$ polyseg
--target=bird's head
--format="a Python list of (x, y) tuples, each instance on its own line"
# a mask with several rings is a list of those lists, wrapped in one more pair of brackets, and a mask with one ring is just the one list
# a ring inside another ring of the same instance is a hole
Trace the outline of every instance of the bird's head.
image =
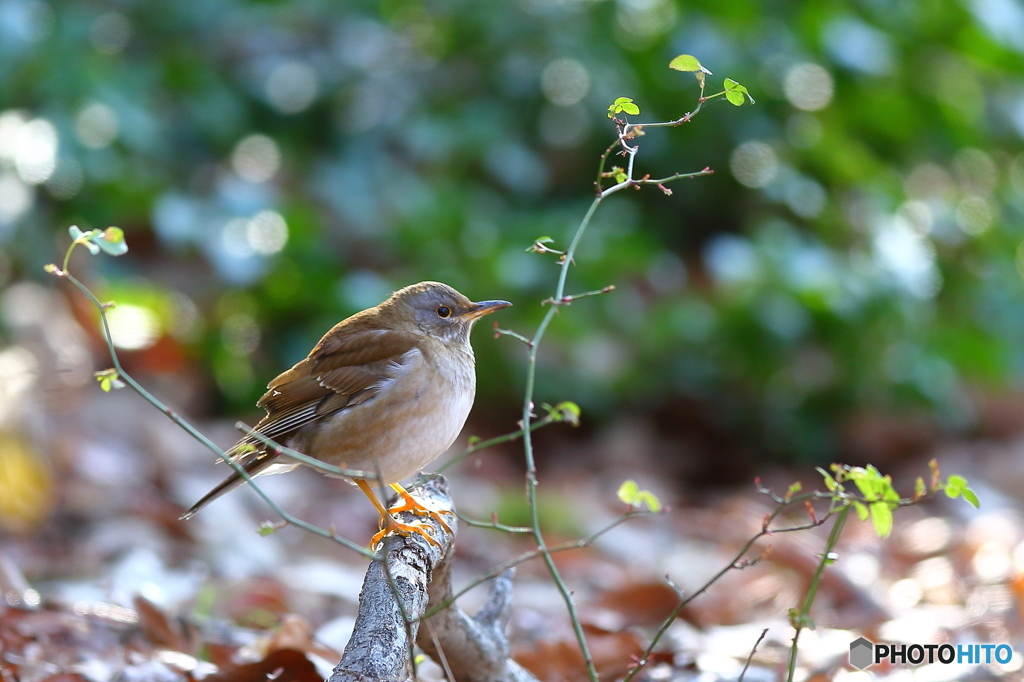
[(473, 302), (450, 286), (442, 283), (429, 281), (411, 285), (396, 292), (381, 306), (391, 309), (396, 318), (413, 328), (436, 337), (466, 340), (473, 325), (480, 318), (492, 312), (511, 306), (509, 302), (501, 300), (492, 300)]

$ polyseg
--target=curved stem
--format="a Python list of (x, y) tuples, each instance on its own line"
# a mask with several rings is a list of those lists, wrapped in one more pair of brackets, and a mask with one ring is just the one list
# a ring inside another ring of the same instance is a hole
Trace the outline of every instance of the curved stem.
[[(437, 469), (437, 473), (442, 473), (447, 469), (473, 454), (498, 444), (518, 439), (523, 435), (524, 429), (522, 429), (476, 443), (451, 459)], [(532, 431), (547, 425), (553, 422), (561, 420), (550, 414), (543, 418), (529, 425), (529, 430)]]
[[(427, 611), (421, 618), (428, 618), (452, 604), (459, 598), (477, 586), (503, 573), (508, 569), (542, 555), (543, 550), (538, 549), (525, 552), (491, 569), (475, 578), (434, 608)], [(640, 516), (652, 516), (651, 512), (635, 510), (621, 515), (605, 526), (585, 537), (575, 540), (548, 547), (544, 551), (550, 554), (575, 549), (587, 547), (602, 536), (627, 520)], [(532, 527), (514, 530), (520, 532), (533, 533)]]
[(61, 274), (84, 294), (99, 309), (104, 338), (114, 366), (120, 378), (144, 399), (159, 410), (192, 437), (227, 463), (248, 483), (262, 500), (279, 516), (286, 522), (320, 536), (337, 542), (370, 559), (377, 557), (374, 553), (341, 536), (303, 521), (286, 512), (271, 499), (239, 464), (227, 456), (225, 452), (190, 424), (175, 411), (167, 406), (150, 393), (132, 377), (124, 371), (113, 343), (106, 314), (106, 308), (86, 286), (67, 271), (66, 266), (75, 244), (73, 243), (65, 258), (65, 268)]
[(850, 507), (846, 505), (837, 514), (816, 571), (807, 590), (802, 608), (794, 624), (795, 630), (789, 655), (787, 682), (793, 682), (798, 652), (798, 640), (805, 623), (808, 622), (810, 611), (817, 593), (818, 587), (826, 566), (832, 563), (831, 555), (838, 541), (848, 515)]

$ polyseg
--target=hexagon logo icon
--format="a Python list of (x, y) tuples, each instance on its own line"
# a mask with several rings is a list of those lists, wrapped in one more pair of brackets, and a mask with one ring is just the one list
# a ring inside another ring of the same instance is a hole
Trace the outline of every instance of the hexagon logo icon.
[(849, 663), (860, 671), (872, 664), (873, 654), (873, 643), (865, 638), (861, 637), (850, 643)]

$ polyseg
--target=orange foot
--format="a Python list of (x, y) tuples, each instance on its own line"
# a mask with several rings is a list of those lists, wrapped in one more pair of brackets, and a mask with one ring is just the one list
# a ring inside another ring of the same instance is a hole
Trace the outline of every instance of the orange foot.
[(408, 537), (414, 533), (420, 535), (429, 543), (439, 547), (441, 546), (428, 532), (433, 529), (428, 524), (420, 523), (406, 524), (398, 521), (389, 514), (382, 518), (382, 528), (371, 538), (370, 545), (371, 548), (375, 546), (388, 534), (394, 532), (404, 537)]
[(420, 535), (431, 544), (440, 548), (440, 544), (429, 534), (433, 527), (424, 523), (405, 524), (395, 519), (392, 514), (407, 511), (420, 516), (429, 516), (435, 520), (449, 533), (454, 533), (450, 527), (441, 516), (441, 514), (455, 514), (449, 511), (437, 511), (429, 509), (416, 500), (403, 488), (397, 484), (390, 485), (403, 499), (403, 503), (388, 510), (380, 502), (366, 481), (361, 479), (353, 479), (353, 481), (376, 507), (381, 517), (381, 530), (371, 538), (370, 547), (374, 547), (388, 533), (395, 532), (405, 537), (409, 537), (413, 533)]
[(399, 506), (392, 506), (388, 511), (392, 513), (409, 512), (419, 516), (429, 516), (439, 523), (444, 530), (453, 535), (453, 531), (443, 518), (441, 514), (448, 514), (454, 517), (454, 512), (447, 510), (439, 511), (433, 510), (425, 506), (413, 497), (400, 484), (391, 484), (391, 487), (400, 495), (404, 502)]

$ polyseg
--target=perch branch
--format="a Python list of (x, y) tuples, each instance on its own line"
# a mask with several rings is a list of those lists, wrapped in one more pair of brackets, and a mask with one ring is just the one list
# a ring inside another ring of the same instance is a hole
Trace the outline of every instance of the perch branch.
[[(449, 534), (432, 518), (403, 513), (398, 516), (405, 522), (415, 521), (429, 524), (438, 547), (414, 534), (408, 538), (395, 535), (386, 537), (380, 559), (374, 560), (368, 568), (359, 600), (359, 609), (352, 636), (328, 682), (395, 682), (408, 680), (412, 674), (411, 637), (429, 655), (452, 672), (455, 682), (537, 682), (533, 676), (508, 658), (509, 646), (504, 631), (511, 606), (511, 572), (507, 572), (495, 581), (486, 605), (472, 619), (454, 604), (420, 621), (429, 605), (444, 603), (451, 594), (451, 566), (457, 522), (453, 515), (446, 519), (453, 532)], [(455, 513), (443, 475), (422, 476), (408, 491), (425, 506), (437, 511)]]

